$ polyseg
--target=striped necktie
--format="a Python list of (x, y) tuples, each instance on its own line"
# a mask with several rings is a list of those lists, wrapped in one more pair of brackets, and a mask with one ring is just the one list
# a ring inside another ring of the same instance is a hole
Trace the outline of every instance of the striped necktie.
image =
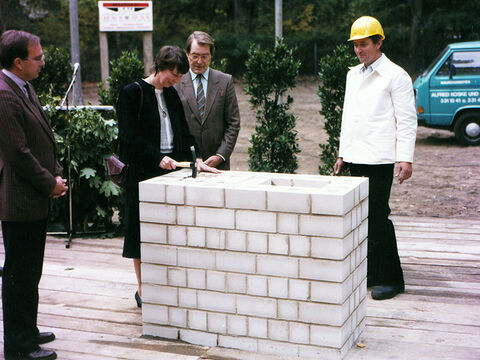
[(198, 74), (200, 75), (197, 75), (196, 79), (198, 79), (197, 93), (196, 101), (197, 99), (197, 104), (200, 114), (201, 117), (203, 117), (205, 112), (206, 99), (202, 83), (202, 74)]

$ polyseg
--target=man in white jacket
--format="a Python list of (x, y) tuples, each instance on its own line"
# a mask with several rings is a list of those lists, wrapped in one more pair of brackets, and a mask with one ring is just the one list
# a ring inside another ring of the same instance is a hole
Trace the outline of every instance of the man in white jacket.
[(347, 76), (340, 140), (339, 155), (334, 167), (335, 174), (339, 174), (343, 166), (348, 167), (352, 176), (363, 176), (369, 178), (368, 258), (367, 285), (372, 288), (371, 297), (376, 300), (389, 299), (404, 291), (404, 280), (399, 258), (393, 224), (388, 218), (390, 213), (389, 198), (394, 173), (400, 184), (411, 176), (417, 123), (412, 82), (408, 74), (400, 67), (389, 60), (380, 49), (385, 38), (381, 24), (374, 17), (364, 16), (353, 22), (349, 41), (353, 41), (355, 52), (361, 64), (351, 68)]

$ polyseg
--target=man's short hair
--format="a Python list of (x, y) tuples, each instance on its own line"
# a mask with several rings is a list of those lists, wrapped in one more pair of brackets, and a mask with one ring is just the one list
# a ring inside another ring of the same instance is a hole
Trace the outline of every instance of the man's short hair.
[(16, 30), (9, 30), (4, 32), (0, 38), (0, 66), (8, 70), (13, 67), (14, 59), (19, 58), (25, 60), (28, 58), (29, 51), (28, 50), (29, 47), (35, 45), (40, 44), (40, 40), (38, 36), (29, 33), (24, 31)]
[(189, 68), (189, 63), (185, 51), (176, 46), (163, 46), (156, 55), (154, 69), (156, 74), (160, 71), (167, 70), (165, 69), (172, 70), (176, 69), (181, 74), (186, 74)]
[(377, 34), (378, 35), (373, 35), (369, 37), (371, 38), (373, 43), (376, 44), (378, 44), (381, 39), (382, 41), (382, 36)]
[(204, 32), (200, 31), (195, 31), (187, 38), (185, 47), (188, 55), (190, 53), (193, 40), (196, 40), (199, 45), (204, 46), (209, 46), (211, 55), (212, 57), (214, 54), (215, 48), (214, 44), (215, 40), (208, 34)]

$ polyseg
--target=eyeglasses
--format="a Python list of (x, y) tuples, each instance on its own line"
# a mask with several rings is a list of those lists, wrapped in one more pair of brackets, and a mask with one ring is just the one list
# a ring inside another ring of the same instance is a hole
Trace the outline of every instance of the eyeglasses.
[(45, 61), (45, 55), (43, 54), (34, 58), (30, 58), (24, 59), (21, 60), (27, 61), (29, 60), (37, 62), (41, 62)]
[(190, 59), (196, 61), (200, 59), (200, 58), (204, 61), (208, 60), (211, 56), (210, 54), (201, 54), (191, 53), (189, 56)]

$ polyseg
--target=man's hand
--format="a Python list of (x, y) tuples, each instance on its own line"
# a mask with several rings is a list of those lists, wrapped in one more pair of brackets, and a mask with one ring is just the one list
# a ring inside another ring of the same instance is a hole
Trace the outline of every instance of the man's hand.
[(212, 155), (207, 159), (205, 160), (204, 164), (210, 167), (214, 167), (214, 168), (218, 166), (219, 164), (223, 162), (223, 160), (220, 156), (216, 155)]
[[(218, 173), (216, 174), (221, 173), (221, 171), (217, 169), (206, 164), (206, 160), (204, 163), (201, 159), (202, 158), (198, 158), (196, 162), (196, 164), (198, 172), (205, 171), (205, 172)], [(211, 158), (210, 156), (209, 160)]]
[(343, 158), (338, 158), (335, 164), (334, 165), (334, 174), (337, 175), (339, 174), (343, 166), (344, 162), (343, 163)]
[(62, 176), (57, 176), (55, 177), (56, 181), (56, 184), (51, 194), (50, 193), (50, 197), (54, 198), (58, 198), (65, 195), (68, 188), (66, 185), (67, 180), (62, 178), (60, 177)]
[(412, 163), (406, 162), (398, 162), (396, 168), (395, 173), (395, 177), (398, 178), (399, 183), (402, 184), (404, 180), (406, 180), (410, 178), (412, 174)]
[(173, 159), (167, 156), (164, 156), (159, 164), (159, 167), (166, 170), (172, 170), (176, 169), (176, 161)]

